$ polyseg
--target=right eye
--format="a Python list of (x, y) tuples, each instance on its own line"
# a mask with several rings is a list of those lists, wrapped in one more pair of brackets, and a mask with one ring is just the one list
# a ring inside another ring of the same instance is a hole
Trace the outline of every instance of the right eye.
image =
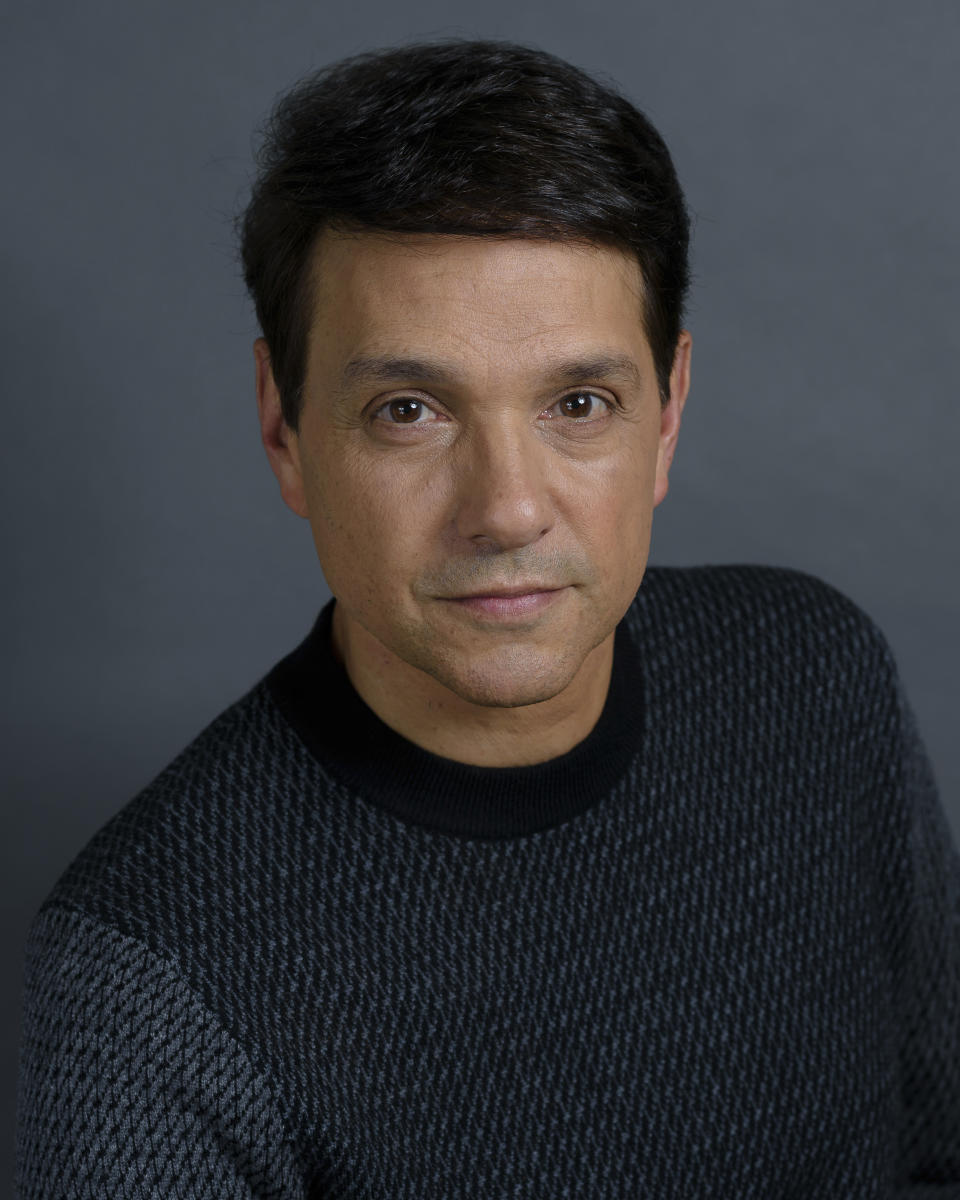
[(405, 425), (426, 424), (434, 422), (422, 418), (432, 413), (435, 418), (439, 416), (425, 402), (415, 397), (405, 396), (395, 398), (380, 406), (373, 414), (373, 419), (379, 419), (390, 424)]

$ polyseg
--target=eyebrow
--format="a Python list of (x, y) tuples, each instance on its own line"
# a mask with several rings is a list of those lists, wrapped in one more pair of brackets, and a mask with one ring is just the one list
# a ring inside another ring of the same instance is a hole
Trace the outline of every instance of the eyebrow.
[[(344, 388), (361, 383), (412, 383), (416, 382), (443, 383), (457, 380), (460, 374), (454, 365), (435, 359), (386, 355), (388, 356), (360, 356), (348, 361), (341, 374), (341, 384)], [(639, 388), (643, 388), (643, 376), (636, 362), (629, 355), (612, 352), (602, 352), (581, 358), (571, 358), (552, 363), (544, 373), (545, 380), (558, 383), (573, 383), (591, 380), (629, 383)]]

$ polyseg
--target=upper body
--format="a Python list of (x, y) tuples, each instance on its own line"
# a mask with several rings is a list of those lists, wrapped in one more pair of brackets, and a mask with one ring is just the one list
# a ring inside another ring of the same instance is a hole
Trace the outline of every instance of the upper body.
[(480, 769), (432, 754), (390, 730), (360, 699), (331, 650), (329, 604), (304, 644), (218, 719), (71, 863), (35, 922), (30, 941), (21, 1112), (21, 1189), (25, 1197), (547, 1197), (956, 1197), (960, 1188), (960, 935), (960, 867), (886, 643), (858, 609), (814, 578), (780, 570), (733, 567), (650, 570), (618, 630), (610, 692), (597, 726), (573, 750), (545, 764)]
[(333, 600), (306, 644), (212, 726), (84, 850), (36, 918), (28, 951), (19, 1158), (24, 1195), (347, 1196), (880, 1196), (960, 1193), (958, 865), (919, 740), (881, 637), (851, 604), (808, 577), (758, 568), (647, 572), (652, 513), (664, 498), (690, 381), (691, 337), (680, 321), (687, 282), (688, 217), (666, 146), (630, 103), (550, 56), (512, 46), (458, 43), (362, 56), (305, 82), (279, 108), (244, 225), (243, 262), (263, 330), (254, 350), (262, 438), (286, 504), (308, 521)]

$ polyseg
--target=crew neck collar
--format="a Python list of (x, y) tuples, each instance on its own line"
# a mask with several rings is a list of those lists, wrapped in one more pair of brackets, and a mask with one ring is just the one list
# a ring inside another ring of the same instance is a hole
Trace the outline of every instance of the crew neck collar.
[(490, 839), (523, 836), (559, 825), (586, 811), (611, 792), (640, 748), (643, 720), (640, 656), (624, 619), (616, 628), (611, 680), (603, 710), (593, 730), (567, 753), (533, 766), (482, 767), (439, 756), (406, 739), (385, 724), (361, 698), (332, 650), (331, 627), (334, 599), (323, 607), (308, 637), (267, 675), (266, 685), (275, 703), (308, 749), (326, 771), (359, 796), (404, 821), (449, 834)]

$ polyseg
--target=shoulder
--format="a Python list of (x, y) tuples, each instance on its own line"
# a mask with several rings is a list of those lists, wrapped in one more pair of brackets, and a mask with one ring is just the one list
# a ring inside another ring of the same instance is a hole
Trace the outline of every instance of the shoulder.
[(887, 640), (872, 618), (847, 595), (822, 579), (799, 570), (761, 565), (742, 564), (683, 568), (650, 567), (628, 615), (636, 633), (668, 648), (678, 660), (721, 662), (732, 672), (745, 671), (755, 678), (773, 673), (781, 684), (792, 678), (813, 687), (844, 680), (888, 693), (896, 688), (896, 666)]
[(795, 569), (748, 564), (708, 566), (648, 568), (633, 606), (638, 617), (670, 621), (692, 632), (698, 629), (725, 632), (767, 630), (794, 636), (808, 630), (820, 635), (873, 642), (885, 647), (885, 638), (869, 615), (847, 595), (819, 577)]
[(74, 909), (153, 945), (163, 929), (173, 936), (189, 902), (227, 890), (241, 881), (245, 848), (261, 838), (294, 767), (297, 745), (262, 682), (220, 714), (146, 786), (98, 830), (64, 870), (39, 911), (52, 907)]
[(648, 567), (638, 597), (638, 601), (672, 605), (689, 613), (734, 615), (740, 613), (754, 617), (763, 613), (772, 614), (814, 616), (818, 619), (837, 620), (846, 625), (873, 626), (871, 619), (852, 599), (822, 578), (796, 569), (755, 564), (731, 564), (685, 567)]

